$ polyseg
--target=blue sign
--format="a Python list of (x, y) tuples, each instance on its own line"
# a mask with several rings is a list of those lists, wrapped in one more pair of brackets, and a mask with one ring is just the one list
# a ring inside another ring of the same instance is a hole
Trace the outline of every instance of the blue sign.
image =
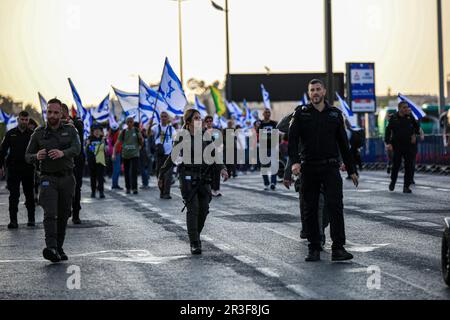
[(375, 79), (375, 63), (347, 63), (347, 87), (349, 99), (349, 103), (353, 112), (356, 113), (374, 113), (376, 110)]

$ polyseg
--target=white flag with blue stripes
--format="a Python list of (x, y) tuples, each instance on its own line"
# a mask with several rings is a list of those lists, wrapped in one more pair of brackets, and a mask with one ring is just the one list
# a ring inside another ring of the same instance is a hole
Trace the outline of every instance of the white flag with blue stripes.
[(7, 123), (10, 116), (1, 109), (0, 110), (0, 123)]
[(261, 89), (262, 93), (263, 101), (265, 108), (271, 110), (270, 96), (268, 92), (265, 88), (263, 84), (261, 84)]
[(345, 117), (349, 122), (352, 127), (352, 129), (358, 129), (359, 127), (357, 123), (357, 118), (356, 116), (350, 108), (345, 100), (341, 98), (341, 97), (336, 91), (336, 95), (340, 103), (340, 107), (338, 107), (343, 113)]
[(40, 92), (38, 92), (39, 100), (41, 108), (41, 112), (43, 121), (46, 122), (47, 120), (47, 107), (48, 105), (46, 99), (42, 96)]
[(149, 123), (153, 119), (153, 124), (160, 124), (160, 110), (166, 110), (166, 103), (160, 94), (149, 86), (139, 77), (139, 108), (141, 116), (141, 122), (145, 125)]
[(136, 110), (138, 108), (139, 104), (139, 94), (135, 93), (131, 93), (120, 90), (116, 88), (112, 87), (117, 98), (123, 110), (126, 114), (132, 110)]
[(98, 107), (92, 110), (91, 112), (92, 118), (98, 122), (103, 122), (108, 121), (110, 115), (109, 104), (109, 93), (103, 100)]
[(184, 112), (184, 109), (188, 102), (187, 101), (184, 91), (183, 91), (181, 82), (178, 77), (173, 70), (167, 58), (166, 58), (160, 84), (159, 91), (162, 96), (167, 103), (167, 107), (166, 112), (173, 116), (182, 116)]
[(8, 120), (7, 122), (6, 129), (8, 131), (12, 129), (17, 127), (18, 125), (17, 117), (13, 115), (11, 115)]
[(202, 118), (203, 119), (208, 115), (206, 107), (199, 101), (198, 96), (195, 96), (195, 103), (194, 108), (199, 111)]
[(413, 115), (416, 120), (420, 120), (425, 117), (426, 117), (426, 114), (421, 107), (419, 107), (412, 102), (411, 100), (404, 96), (399, 93), (398, 96), (398, 97), (399, 102), (406, 102), (409, 106), (411, 109)]
[(87, 139), (90, 135), (91, 127), (93, 123), (92, 110), (93, 109), (88, 109), (84, 115), (83, 119), (84, 129), (84, 138)]
[(68, 80), (72, 91), (73, 97), (77, 107), (77, 114), (80, 119), (84, 119), (87, 113), (87, 111), (83, 106), (80, 96), (77, 91), (71, 79), (69, 77)]

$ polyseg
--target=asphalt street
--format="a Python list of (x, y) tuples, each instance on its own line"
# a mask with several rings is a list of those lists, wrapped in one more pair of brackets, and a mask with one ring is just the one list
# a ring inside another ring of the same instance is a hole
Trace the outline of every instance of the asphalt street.
[(279, 185), (276, 191), (263, 191), (262, 177), (257, 174), (242, 175), (222, 185), (223, 197), (213, 199), (210, 212), (203, 235), (204, 253), (200, 256), (191, 256), (187, 236), (180, 192), (176, 184), (172, 192), (173, 200), (161, 200), (153, 177), (150, 190), (140, 190), (139, 195), (127, 195), (122, 191), (109, 191), (110, 181), (106, 182), (106, 200), (91, 199), (88, 179), (84, 180), (81, 218), (85, 223), (78, 227), (69, 222), (65, 248), (70, 261), (53, 265), (41, 257), (44, 244), (43, 215), (41, 207), (37, 209), (37, 228), (26, 227), (26, 210), (21, 197), (18, 230), (8, 230), (8, 194), (4, 181), (0, 183), (0, 299), (186, 299), (191, 300), (224, 299), (228, 300), (329, 299), (450, 299), (450, 290), (442, 281), (440, 255), (443, 218), (450, 215), (448, 177), (418, 174), (412, 196), (403, 194), (400, 184), (393, 193), (388, 191), (388, 179), (385, 172), (362, 172), (360, 187), (356, 190), (350, 181), (344, 180), (347, 250), (356, 256), (352, 262), (331, 263), (331, 245), (329, 237), (320, 262), (308, 263), (303, 260), (307, 252), (307, 243), (299, 238), (300, 227), (298, 194)]

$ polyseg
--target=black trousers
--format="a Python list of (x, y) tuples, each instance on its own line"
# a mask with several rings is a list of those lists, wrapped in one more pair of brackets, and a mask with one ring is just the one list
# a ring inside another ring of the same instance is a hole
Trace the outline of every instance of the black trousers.
[(200, 240), (200, 235), (204, 227), (206, 219), (209, 213), (209, 204), (211, 200), (211, 186), (208, 184), (203, 184), (199, 187), (197, 192), (192, 198), (190, 202), (187, 202), (192, 195), (192, 191), (195, 187), (195, 182), (185, 180), (184, 177), (180, 176), (180, 183), (181, 191), (184, 201), (186, 201), (187, 212), (186, 217), (188, 234), (190, 242), (196, 242)]
[(21, 168), (16, 168), (8, 167), (8, 174), (7, 183), (10, 194), (9, 199), (9, 209), (10, 221), (17, 223), (19, 218), (17, 217), (18, 211), (18, 207), (20, 196), (20, 184), (22, 184), (23, 192), (25, 196), (25, 204), (27, 209), (28, 215), (28, 222), (35, 222), (35, 212), (34, 189), (34, 170), (32, 170)]
[(61, 177), (49, 176), (41, 176), (41, 185), (39, 198), (39, 202), (44, 211), (44, 220), (45, 240), (47, 248), (62, 248), (64, 244), (66, 232), (67, 222), (69, 216), (76, 183), (73, 175)]
[(221, 174), (221, 169), (219, 168), (214, 168), (212, 171), (212, 178), (211, 189), (215, 191), (219, 191), (220, 189), (221, 177), (220, 172)]
[(74, 165), (75, 165), (73, 170), (75, 181), (75, 189), (73, 198), (72, 203), (72, 218), (75, 219), (79, 219), (79, 215), (81, 208), (81, 203), (80, 205), (81, 197), (81, 192), (83, 177), (84, 168), (85, 164), (85, 159), (84, 154), (83, 154), (75, 158), (74, 159)]
[[(172, 170), (168, 170), (163, 178), (164, 184), (164, 188), (161, 192), (161, 196), (166, 195), (170, 195), (171, 186), (172, 178), (172, 174), (173, 174)], [(172, 155), (168, 154), (170, 155), (163, 155), (165, 156), (157, 155), (156, 172), (158, 178), (161, 167), (164, 165), (165, 161)]]
[(321, 185), (323, 188), (325, 206), (329, 217), (331, 238), (333, 242), (332, 247), (334, 249), (340, 248), (345, 245), (345, 240), (346, 242), (343, 209), (343, 194), (342, 179), (340, 174), (338, 165), (310, 165), (302, 164), (301, 185), (302, 198), (304, 201), (304, 219), (307, 229), (309, 243), (309, 247), (316, 250), (320, 249), (321, 235), (319, 224), (319, 219), (318, 215), (319, 209), (319, 200)]
[(105, 168), (106, 167), (101, 164), (95, 163), (90, 163), (89, 165), (90, 175), (91, 193), (95, 193), (97, 189), (99, 192), (103, 193), (104, 191), (104, 176)]
[(410, 146), (404, 147), (400, 147), (394, 146), (393, 159), (393, 163), (391, 175), (391, 181), (394, 185), (397, 181), (402, 159), (404, 160), (404, 167), (405, 171), (404, 180), (404, 187), (409, 187), (411, 183), (413, 176), (412, 171), (413, 173), (413, 159), (414, 155), (413, 150)]
[(124, 166), (124, 173), (126, 190), (130, 190), (137, 191), (138, 188), (137, 183), (137, 179), (139, 163), (139, 159), (140, 158), (136, 157), (134, 158), (126, 159), (122, 159)]

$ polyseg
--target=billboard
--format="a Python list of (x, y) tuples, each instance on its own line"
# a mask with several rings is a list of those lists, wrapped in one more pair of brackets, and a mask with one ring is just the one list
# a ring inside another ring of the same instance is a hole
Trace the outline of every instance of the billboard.
[[(326, 82), (326, 73), (285, 73), (283, 74), (231, 74), (230, 78), (231, 88), (231, 101), (241, 102), (245, 99), (249, 102), (262, 102), (261, 87), (262, 83), (270, 95), (270, 100), (273, 102), (300, 101), (305, 93), (307, 93), (309, 81), (316, 78), (320, 79)], [(334, 88), (342, 97), (345, 90), (344, 77), (344, 73), (334, 73)]]
[(346, 63), (347, 77), (347, 90), (349, 101), (349, 105), (354, 113), (374, 113), (376, 109), (375, 80), (375, 63)]

